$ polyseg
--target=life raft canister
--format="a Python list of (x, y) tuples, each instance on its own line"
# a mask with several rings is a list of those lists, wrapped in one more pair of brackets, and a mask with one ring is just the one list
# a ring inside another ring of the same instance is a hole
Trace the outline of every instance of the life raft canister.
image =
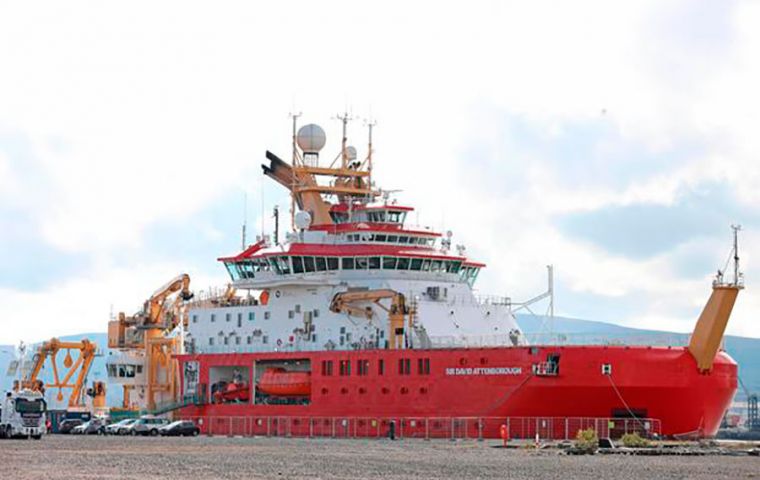
[(261, 292), (259, 300), (261, 305), (267, 305), (269, 300), (269, 290), (265, 290)]

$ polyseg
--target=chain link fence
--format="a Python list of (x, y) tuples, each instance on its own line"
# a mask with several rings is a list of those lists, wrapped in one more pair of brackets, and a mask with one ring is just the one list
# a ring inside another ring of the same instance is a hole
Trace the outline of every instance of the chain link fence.
[(637, 433), (643, 437), (656, 437), (661, 435), (661, 424), (659, 420), (646, 418), (551, 417), (316, 417), (282, 416), (204, 416), (196, 417), (182, 416), (181, 420), (191, 420), (199, 426), (202, 434), (209, 435), (249, 437), (254, 436), (271, 437), (332, 438), (385, 438), (392, 436), (403, 439), (471, 439), (476, 440), (501, 438), (502, 425), (507, 430), (509, 439), (533, 440), (537, 437), (542, 440), (573, 440), (579, 430), (594, 429), (599, 437), (619, 438), (628, 433)]

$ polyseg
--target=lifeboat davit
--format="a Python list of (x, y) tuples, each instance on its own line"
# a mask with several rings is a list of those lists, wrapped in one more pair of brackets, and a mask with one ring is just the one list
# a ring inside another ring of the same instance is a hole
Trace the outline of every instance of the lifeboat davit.
[(288, 371), (283, 368), (267, 368), (260, 378), (257, 388), (260, 392), (271, 396), (302, 397), (309, 396), (311, 392), (311, 373), (303, 371)]

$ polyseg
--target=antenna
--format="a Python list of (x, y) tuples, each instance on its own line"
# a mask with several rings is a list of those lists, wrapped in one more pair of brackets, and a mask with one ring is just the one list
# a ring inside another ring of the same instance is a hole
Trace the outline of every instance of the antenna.
[(246, 249), (246, 239), (247, 217), (247, 192), (244, 191), (243, 220), (242, 224), (241, 247), (242, 251)]
[(298, 160), (298, 153), (296, 140), (297, 130), (297, 119), (303, 114), (299, 110), (298, 114), (293, 112), (289, 113), (289, 117), (292, 118), (292, 164), (295, 166)]
[(349, 120), (352, 120), (352, 118), (348, 113), (344, 111), (343, 115), (340, 114), (336, 115), (336, 118), (342, 121), (342, 137), (341, 150), (342, 168), (345, 169), (348, 167), (347, 137), (347, 125)]
[(275, 245), (279, 245), (279, 209), (278, 205), (275, 205), (273, 209), (273, 216), (275, 224), (274, 225), (274, 243)]
[(367, 165), (368, 177), (367, 176), (368, 185), (371, 189), (372, 185), (372, 172), (373, 166), (372, 162), (373, 148), (373, 127), (377, 125), (376, 120), (370, 118), (364, 122), (368, 129), (368, 149), (366, 161)]
[(743, 228), (738, 224), (734, 224), (730, 226), (733, 231), (733, 242), (734, 264), (734, 285), (739, 285), (740, 276), (739, 267), (739, 263), (738, 238), (738, 232)]
[[(297, 166), (298, 159), (297, 140), (296, 138), (297, 134), (297, 119), (302, 115), (302, 111), (297, 113), (290, 112), (290, 116), (292, 119), (292, 166)], [(291, 195), (291, 227), (295, 230), (295, 195)], [(295, 191), (296, 176), (292, 175), (291, 193)]]

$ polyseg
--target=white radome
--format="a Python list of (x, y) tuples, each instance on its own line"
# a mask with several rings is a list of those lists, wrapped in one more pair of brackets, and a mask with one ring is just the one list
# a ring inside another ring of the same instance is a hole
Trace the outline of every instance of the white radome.
[(302, 230), (308, 228), (311, 224), (312, 219), (310, 213), (306, 211), (300, 211), (296, 213), (294, 221), (297, 228)]
[(351, 146), (347, 146), (346, 149), (346, 155), (348, 160), (351, 161), (356, 160), (357, 156), (357, 151), (355, 147)]
[(323, 129), (319, 126), (315, 124), (308, 124), (303, 126), (299, 129), (296, 137), (296, 141), (298, 145), (304, 153), (317, 153), (325, 146), (326, 140), (326, 135)]

